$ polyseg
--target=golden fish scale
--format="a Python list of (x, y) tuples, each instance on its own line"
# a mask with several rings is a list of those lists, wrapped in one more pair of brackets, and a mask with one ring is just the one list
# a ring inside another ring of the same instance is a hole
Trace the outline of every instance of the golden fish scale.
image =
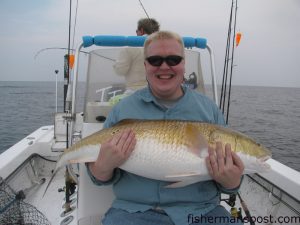
[[(84, 139), (80, 142), (72, 146), (68, 152), (88, 144), (92, 145), (102, 143), (108, 140), (116, 134), (126, 129), (133, 129), (137, 139), (141, 140), (145, 138), (152, 138), (157, 140), (162, 143), (176, 145), (174, 146), (185, 145), (190, 146), (199, 139), (204, 137), (210, 145), (214, 146), (217, 141), (231, 144), (232, 150), (235, 151), (242, 151), (243, 153), (258, 157), (270, 156), (271, 154), (268, 150), (264, 148), (251, 139), (240, 133), (218, 126), (212, 124), (197, 122), (178, 121), (172, 120), (125, 120), (110, 128), (98, 132)], [(196, 143), (197, 146), (200, 143)]]
[(225, 143), (229, 143), (231, 146), (232, 151), (239, 152), (260, 158), (261, 157), (267, 156), (271, 156), (271, 152), (267, 149), (257, 143), (252, 139), (239, 132), (234, 131), (230, 129), (214, 125), (208, 124), (204, 124), (199, 123), (198, 126), (201, 130), (205, 129), (209, 132), (208, 137), (208, 141), (210, 145), (215, 146), (216, 141), (220, 141), (225, 144)]
[[(151, 121), (148, 125), (147, 129), (141, 129), (141, 132), (137, 132), (137, 137), (144, 138), (156, 139), (160, 142), (166, 144), (181, 145), (185, 143), (185, 138), (184, 134), (182, 130), (185, 124), (184, 123), (167, 121), (162, 122), (158, 122)], [(141, 125), (143, 124), (138, 124)]]

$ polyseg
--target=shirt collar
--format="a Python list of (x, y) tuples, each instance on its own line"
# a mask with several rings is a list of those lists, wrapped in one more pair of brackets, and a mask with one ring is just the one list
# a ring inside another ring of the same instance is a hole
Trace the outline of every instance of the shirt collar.
[[(156, 100), (152, 93), (150, 88), (149, 85), (148, 86), (140, 90), (139, 91), (139, 97), (145, 102), (156, 102)], [(186, 86), (182, 86), (183, 94), (182, 98), (181, 99), (185, 96), (187, 91), (187, 87)]]

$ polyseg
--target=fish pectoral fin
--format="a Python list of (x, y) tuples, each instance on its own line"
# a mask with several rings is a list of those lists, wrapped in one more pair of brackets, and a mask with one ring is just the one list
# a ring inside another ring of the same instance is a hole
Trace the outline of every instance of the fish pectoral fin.
[(198, 176), (202, 175), (196, 172), (189, 172), (191, 173), (176, 174), (164, 176), (167, 178), (174, 178), (175, 181), (176, 179), (177, 177), (179, 181), (180, 180), (185, 177), (191, 177)]
[(100, 146), (98, 145), (86, 145), (88, 146), (81, 147), (81, 149), (77, 151), (69, 152), (69, 153), (64, 155), (63, 161), (64, 161), (70, 164), (77, 163), (93, 162), (97, 160), (99, 153), (100, 150)]
[(202, 158), (206, 157), (208, 154), (208, 143), (206, 137), (201, 133), (200, 133), (198, 129), (195, 125), (191, 124), (187, 124), (185, 128), (184, 135), (185, 133), (186, 146), (188, 146), (189, 150), (196, 155), (201, 157)]
[(175, 182), (168, 185), (164, 186), (164, 188), (179, 188), (183, 187), (199, 182), (199, 179), (192, 178), (190, 179), (185, 179), (181, 181)]
[(81, 158), (68, 160), (68, 161), (70, 164), (79, 163), (93, 162), (96, 161), (94, 158), (86, 157), (88, 158)]

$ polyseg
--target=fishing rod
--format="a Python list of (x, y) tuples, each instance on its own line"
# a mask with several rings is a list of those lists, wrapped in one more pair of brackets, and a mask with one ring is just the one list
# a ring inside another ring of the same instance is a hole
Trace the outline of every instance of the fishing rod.
[(147, 12), (144, 6), (141, 1), (142, 0), (139, 0), (140, 4), (146, 15), (149, 21), (149, 25), (151, 28), (152, 29), (153, 29), (153, 25), (152, 21)]
[(229, 25), (228, 27), (227, 42), (226, 47), (224, 64), (223, 75), (222, 85), (221, 90), (220, 103), (219, 105), (222, 112), (224, 115), (225, 108), (224, 110), (225, 102), (227, 77), (228, 71), (228, 63), (229, 59), (228, 59), (230, 48), (231, 35), (232, 17), (234, 1), (232, 0), (231, 8), (230, 13)]
[[(65, 59), (66, 65), (65, 63), (64, 80), (65, 80), (64, 85), (64, 112), (67, 113), (70, 111), (70, 105), (67, 110), (66, 105), (66, 101), (68, 89), (70, 81), (70, 50), (71, 30), (71, 26), (72, 6), (72, 0), (70, 0), (69, 15), (69, 19), (68, 40), (68, 44), (67, 55), (65, 55)], [(70, 190), (71, 192), (71, 182), (70, 175), (68, 169), (68, 167), (66, 167), (65, 174), (65, 202), (64, 207), (65, 205), (65, 209), (64, 213), (66, 214), (72, 210), (70, 197), (71, 195)], [(66, 129), (66, 148), (70, 147), (69, 146), (69, 122), (67, 118)]]
[[(49, 47), (45, 48), (38, 50), (34, 56), (35, 61), (37, 58), (42, 52), (50, 50), (68, 50), (68, 48), (64, 47)], [(88, 54), (88, 52), (82, 51), (80, 52)], [(71, 48), (72, 51), (76, 49)]]
[[(45, 48), (41, 49), (35, 54), (34, 59), (38, 59), (36, 58), (43, 52), (49, 50), (66, 50), (69, 48), (61, 47), (47, 47), (49, 48)], [(103, 58), (108, 60), (114, 62), (117, 60), (97, 53), (95, 52), (88, 52), (80, 50), (80, 52), (86, 54), (91, 55), (89, 54), (95, 55), (101, 58)], [(75, 51), (75, 49), (73, 48), (70, 49), (73, 51)]]
[(148, 19), (150, 19), (149, 15), (148, 14), (141, 1), (142, 0), (139, 0), (140, 4), (142, 7)]
[(77, 18), (78, 4), (78, 0), (77, 0), (76, 5), (75, 16), (74, 27), (73, 32), (72, 47), (72, 52), (75, 51), (74, 48), (74, 41), (76, 32)]
[(252, 216), (251, 215), (250, 210), (249, 210), (247, 205), (243, 199), (242, 198), (239, 192), (237, 192), (237, 194), (240, 200), (241, 205), (246, 215), (246, 217), (248, 221), (249, 223), (250, 221), (250, 225), (255, 225), (255, 221), (254, 221)]
[[(229, 112), (230, 105), (231, 89), (232, 84), (233, 62), (234, 57), (235, 39), (236, 32), (237, 10), (237, 0), (232, 0), (230, 16), (228, 31), (226, 50), (224, 65), (223, 76), (221, 91), (220, 102), (220, 106), (219, 104), (220, 109), (224, 115), (226, 124), (228, 124)], [(231, 60), (230, 69), (230, 74), (228, 75), (229, 65), (229, 60)], [(226, 97), (227, 99), (227, 110), (225, 113)], [(229, 86), (228, 89), (228, 94), (227, 91), (227, 85)], [(230, 52), (231, 54), (231, 58), (229, 58)], [(228, 76), (229, 76), (229, 85), (228, 82)], [(233, 33), (232, 30), (232, 25), (233, 27)], [(232, 42), (231, 39), (231, 35), (232, 37)], [(234, 10), (234, 6), (235, 4), (235, 8)]]
[(229, 88), (228, 93), (227, 110), (226, 120), (226, 124), (228, 124), (229, 111), (230, 107), (231, 90), (232, 84), (233, 65), (234, 59), (235, 42), (236, 28), (236, 23), (237, 11), (238, 5), (237, 7), (238, 2), (237, 1), (239, 0), (236, 0), (235, 14), (234, 23), (234, 29), (232, 39), (232, 49), (231, 54), (232, 52), (231, 58), (231, 62), (230, 75)]
[[(69, 59), (70, 54), (70, 50), (71, 34), (71, 26), (72, 8), (72, 0), (70, 0), (69, 15), (68, 35), (68, 42), (67, 57), (65, 56), (67, 62), (66, 66), (66, 70), (64, 76), (65, 80), (64, 87), (64, 110), (65, 112), (69, 110), (66, 109), (66, 103), (67, 89), (70, 82), (70, 57)], [(68, 140), (67, 142), (67, 148), (68, 146)]]

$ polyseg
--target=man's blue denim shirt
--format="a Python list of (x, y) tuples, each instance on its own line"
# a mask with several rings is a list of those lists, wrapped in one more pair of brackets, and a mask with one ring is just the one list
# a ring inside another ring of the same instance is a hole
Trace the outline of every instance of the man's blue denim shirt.
[[(200, 216), (205, 214), (214, 208), (219, 204), (221, 191), (228, 194), (236, 192), (238, 188), (229, 190), (224, 188), (220, 185), (213, 181), (208, 181), (200, 182), (181, 188), (164, 188), (167, 182), (149, 179), (129, 173), (120, 169), (116, 169), (113, 177), (110, 181), (104, 182), (100, 182), (93, 177), (89, 170), (88, 171), (94, 183), (98, 185), (106, 185), (113, 184), (113, 188), (116, 198), (111, 207), (122, 209), (131, 212), (141, 212), (158, 207), (167, 213), (176, 225), (181, 225), (188, 224), (188, 215), (191, 214)], [(164, 120), (182, 120), (207, 122), (221, 125), (225, 125), (224, 119), (222, 114), (214, 102), (204, 95), (189, 88), (183, 87), (184, 94), (174, 106), (167, 109), (164, 107), (160, 106), (148, 87), (137, 91), (133, 94), (123, 99), (113, 108), (104, 125), (105, 128), (110, 127), (124, 119)]]

